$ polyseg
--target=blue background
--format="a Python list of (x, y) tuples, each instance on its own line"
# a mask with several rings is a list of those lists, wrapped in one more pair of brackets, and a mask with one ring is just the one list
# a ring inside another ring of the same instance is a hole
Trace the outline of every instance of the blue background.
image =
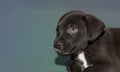
[(100, 19), (104, 22), (107, 27), (120, 27), (120, 0), (0, 0), (0, 72), (66, 72), (65, 66), (56, 65), (54, 61), (57, 56), (53, 49), (53, 41), (55, 37), (55, 28), (60, 17), (65, 13), (72, 10), (81, 10), (86, 12), (92, 14)]

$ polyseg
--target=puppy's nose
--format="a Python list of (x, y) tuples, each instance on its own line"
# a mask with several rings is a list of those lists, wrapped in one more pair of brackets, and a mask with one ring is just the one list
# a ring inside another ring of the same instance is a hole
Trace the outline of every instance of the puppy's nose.
[(62, 47), (59, 45), (55, 45), (54, 46), (56, 49), (60, 49)]
[(63, 48), (63, 44), (60, 42), (56, 43), (58, 44), (54, 44), (54, 48), (58, 49), (62, 49)]

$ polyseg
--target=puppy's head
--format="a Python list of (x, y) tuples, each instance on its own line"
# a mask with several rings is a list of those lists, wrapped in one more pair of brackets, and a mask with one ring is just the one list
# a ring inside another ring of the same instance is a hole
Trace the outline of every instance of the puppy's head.
[(105, 27), (103, 23), (95, 17), (93, 16), (80, 11), (72, 11), (68, 13), (67, 13), (61, 17), (58, 23), (56, 30), (57, 35), (55, 41), (54, 40), (54, 45), (55, 51), (59, 53), (60, 54), (64, 55), (73, 53), (79, 50), (79, 51), (83, 51), (88, 45), (88, 42), (91, 41), (91, 42), (95, 40), (102, 32), (104, 30), (104, 26)]

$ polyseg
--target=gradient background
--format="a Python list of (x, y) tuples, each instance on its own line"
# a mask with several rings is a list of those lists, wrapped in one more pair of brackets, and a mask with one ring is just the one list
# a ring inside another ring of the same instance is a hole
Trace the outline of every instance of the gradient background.
[(58, 19), (65, 13), (72, 10), (81, 10), (89, 13), (94, 15), (100, 19), (105, 23), (107, 27), (120, 27), (120, 0), (0, 0), (0, 72), (66, 72), (66, 71), (64, 66), (56, 65), (54, 62), (54, 61), (57, 56), (53, 49), (53, 41), (55, 37), (55, 28), (57, 24)]

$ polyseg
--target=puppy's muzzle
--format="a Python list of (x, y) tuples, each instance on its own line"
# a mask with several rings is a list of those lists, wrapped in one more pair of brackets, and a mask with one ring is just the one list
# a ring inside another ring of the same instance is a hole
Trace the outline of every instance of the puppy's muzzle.
[(54, 45), (55, 50), (60, 50), (64, 48), (63, 45), (63, 43), (59, 42), (55, 42)]

